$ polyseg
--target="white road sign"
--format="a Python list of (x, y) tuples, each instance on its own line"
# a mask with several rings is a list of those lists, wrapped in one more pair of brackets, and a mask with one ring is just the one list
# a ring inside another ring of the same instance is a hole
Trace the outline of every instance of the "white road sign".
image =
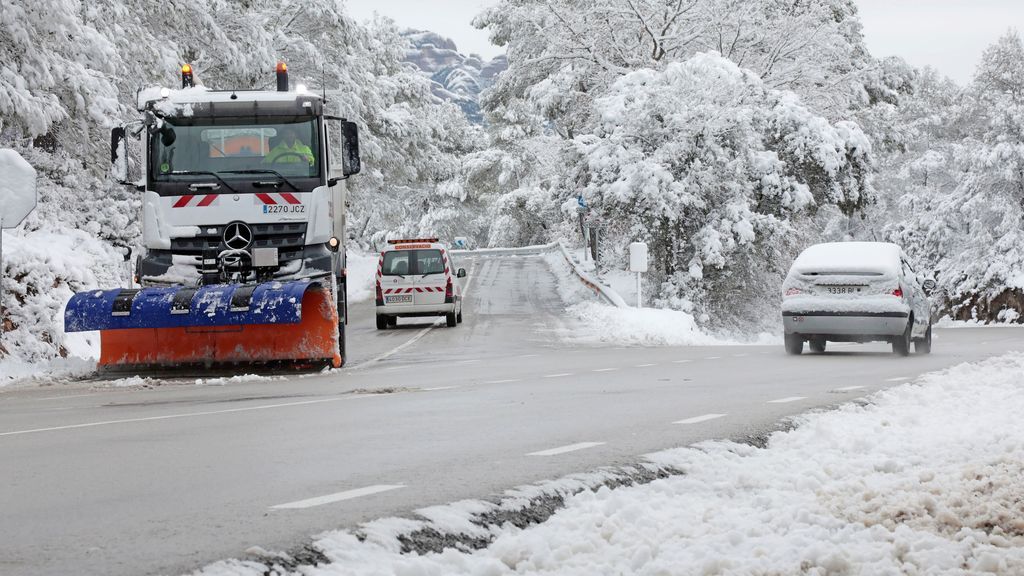
[(36, 183), (36, 171), (30, 164), (15, 151), (10, 149), (0, 149), (0, 228), (13, 228), (19, 225), (35, 207), (37, 202)]

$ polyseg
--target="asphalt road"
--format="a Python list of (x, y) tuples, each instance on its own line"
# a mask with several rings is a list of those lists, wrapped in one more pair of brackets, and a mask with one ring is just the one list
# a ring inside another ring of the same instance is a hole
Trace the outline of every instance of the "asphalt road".
[(646, 453), (712, 438), (738, 438), (767, 429), (786, 416), (842, 402), (953, 364), (1024, 349), (1024, 329), (937, 329), (933, 355), (897, 358), (884, 346), (833, 345), (825, 355), (786, 356), (781, 345), (668, 348), (577, 347), (565, 344), (558, 335), (572, 331), (544, 261), (537, 257), (464, 259), (471, 273), (463, 326), (430, 328), (430, 320), (401, 321), (397, 329), (381, 332), (374, 329), (371, 302), (352, 307), (350, 366), (340, 371), (306, 377), (204, 385), (171, 381), (146, 388), (116, 389), (86, 384), (0, 390), (0, 575), (179, 574), (226, 557), (238, 557), (254, 545), (270, 550), (291, 549), (318, 532), (466, 498), (485, 498), (514, 486), (608, 465), (632, 463)]

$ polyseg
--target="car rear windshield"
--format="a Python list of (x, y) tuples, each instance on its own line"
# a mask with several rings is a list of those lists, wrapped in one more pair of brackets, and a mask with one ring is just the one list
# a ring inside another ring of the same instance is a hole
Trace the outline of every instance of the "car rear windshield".
[(426, 249), (424, 250), (396, 250), (385, 253), (382, 272), (383, 276), (398, 276), (417, 275), (440, 274), (444, 272), (444, 262), (440, 249)]

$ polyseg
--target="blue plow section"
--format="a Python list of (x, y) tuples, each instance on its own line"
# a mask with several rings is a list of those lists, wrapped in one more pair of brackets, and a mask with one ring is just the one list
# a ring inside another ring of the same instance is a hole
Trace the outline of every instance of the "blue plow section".
[(122, 289), (82, 292), (73, 296), (66, 307), (65, 318), (65, 332), (154, 328), (195, 328), (227, 326), (298, 324), (302, 319), (302, 304), (305, 293), (312, 287), (320, 287), (317, 281), (308, 281), (272, 282), (253, 285), (215, 285), (191, 288), (187, 287), (145, 288), (140, 290)]

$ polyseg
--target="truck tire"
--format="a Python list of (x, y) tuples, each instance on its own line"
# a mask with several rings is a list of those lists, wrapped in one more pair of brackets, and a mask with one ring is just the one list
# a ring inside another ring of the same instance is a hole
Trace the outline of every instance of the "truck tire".
[(455, 327), (457, 324), (457, 316), (455, 312), (445, 314), (446, 318), (446, 322), (448, 327)]
[(383, 330), (387, 329), (388, 325), (388, 317), (381, 315), (376, 315), (376, 326), (378, 330)]

